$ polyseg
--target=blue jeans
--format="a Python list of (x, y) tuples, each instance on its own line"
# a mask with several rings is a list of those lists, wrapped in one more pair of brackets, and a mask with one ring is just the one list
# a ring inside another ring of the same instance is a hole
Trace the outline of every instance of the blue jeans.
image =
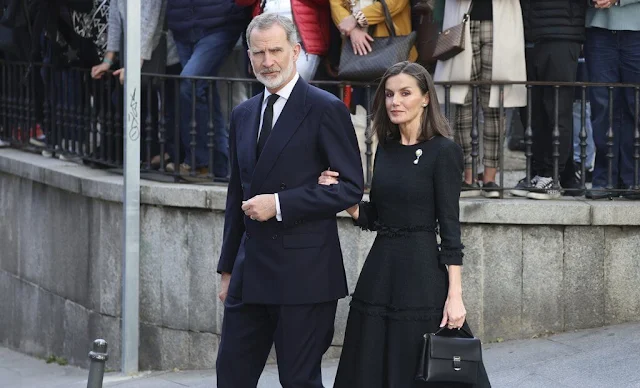
[[(593, 129), (591, 121), (591, 106), (589, 101), (587, 101), (585, 111), (585, 128), (587, 137), (586, 140), (586, 157), (585, 164), (586, 170), (592, 170), (595, 157), (595, 146), (593, 138)], [(574, 151), (573, 160), (577, 163), (581, 163), (581, 147), (580, 143), (581, 119), (582, 110), (581, 101), (574, 101), (573, 106), (573, 153)]]
[[(243, 29), (234, 26), (219, 30), (194, 42), (186, 42), (176, 41), (178, 52), (183, 69), (181, 75), (185, 77), (196, 76), (215, 76), (238, 40)], [(192, 166), (195, 157), (195, 167), (209, 167), (208, 128), (210, 112), (208, 101), (209, 84), (205, 81), (196, 81), (195, 110), (196, 134), (196, 144), (191, 147), (192, 95), (192, 81), (184, 80), (181, 84), (181, 102), (180, 123), (182, 143), (185, 147), (185, 163)], [(212, 83), (212, 99), (211, 104), (214, 132), (213, 145), (214, 149), (213, 174), (218, 177), (224, 177), (228, 176), (229, 152), (229, 136), (220, 104), (220, 98), (215, 83)]]
[[(640, 31), (614, 31), (597, 28), (588, 28), (586, 41), (584, 47), (585, 57), (591, 82), (626, 83), (640, 83)], [(615, 189), (620, 183), (627, 187), (634, 184), (634, 165), (633, 154), (635, 109), (634, 92), (632, 88), (614, 89), (613, 104), (613, 144), (612, 185)], [(594, 142), (596, 147), (596, 158), (593, 176), (593, 187), (606, 187), (608, 183), (608, 158), (607, 133), (609, 126), (609, 108), (608, 90), (604, 87), (590, 88), (590, 96)]]

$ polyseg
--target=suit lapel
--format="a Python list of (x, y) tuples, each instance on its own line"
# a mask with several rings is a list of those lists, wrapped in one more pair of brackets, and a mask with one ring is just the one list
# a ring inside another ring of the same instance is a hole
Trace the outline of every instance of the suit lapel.
[[(309, 108), (306, 104), (306, 98), (308, 85), (301, 77), (294, 87), (265, 145), (253, 172), (251, 188), (252, 195), (255, 195), (261, 188), (266, 177), (273, 167), (280, 154), (291, 138), (295, 134), (307, 113)], [(254, 156), (256, 146), (254, 146)]]
[(241, 162), (241, 166), (247, 168), (250, 175), (252, 175), (256, 162), (256, 156), (258, 129), (260, 121), (262, 101), (263, 101), (264, 92), (252, 98), (250, 105), (246, 107), (246, 109), (242, 119), (242, 136), (238, 138), (237, 149), (242, 149), (242, 153), (238, 155)]

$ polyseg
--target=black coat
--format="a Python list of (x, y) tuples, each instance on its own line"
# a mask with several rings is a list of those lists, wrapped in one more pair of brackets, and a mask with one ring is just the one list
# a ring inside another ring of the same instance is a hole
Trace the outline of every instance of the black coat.
[[(308, 84), (301, 77), (297, 82), (258, 159), (256, 153), (259, 123), (263, 100), (262, 92), (234, 108), (231, 119), (229, 141), (231, 160), (231, 175), (228, 189), (223, 240), (218, 271), (232, 274), (228, 294), (249, 304), (311, 304), (338, 300), (347, 295), (347, 286), (338, 232), (336, 214), (361, 200), (363, 193), (363, 174), (357, 141), (348, 111), (343, 102), (332, 95)], [(245, 216), (241, 208), (243, 202), (259, 194), (278, 193), (282, 218), (281, 223), (274, 218), (266, 222), (254, 221)], [(341, 174), (338, 185), (326, 186), (317, 184), (318, 173), (329, 167)]]
[(521, 0), (521, 4), (523, 16), (525, 39), (528, 42), (536, 42), (548, 40), (562, 40), (577, 41), (581, 42), (585, 40), (585, 17), (587, 5), (586, 0)]

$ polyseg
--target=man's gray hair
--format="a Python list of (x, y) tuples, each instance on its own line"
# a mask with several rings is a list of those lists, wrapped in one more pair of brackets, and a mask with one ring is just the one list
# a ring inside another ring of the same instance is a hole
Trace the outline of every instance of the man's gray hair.
[(246, 32), (246, 38), (248, 47), (251, 48), (250, 40), (251, 34), (254, 29), (265, 30), (275, 25), (281, 26), (284, 30), (286, 34), (288, 42), (293, 46), (298, 43), (298, 39), (295, 25), (291, 19), (285, 16), (280, 15), (276, 13), (267, 13), (265, 14), (260, 14), (253, 19), (248, 26)]

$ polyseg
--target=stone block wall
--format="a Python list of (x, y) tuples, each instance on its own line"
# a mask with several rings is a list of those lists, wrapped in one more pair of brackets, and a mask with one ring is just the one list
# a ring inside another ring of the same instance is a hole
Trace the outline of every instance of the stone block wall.
[[(68, 163), (4, 149), (0, 155), (0, 344), (32, 355), (65, 357), (72, 364), (88, 367), (87, 355), (92, 339), (103, 338), (109, 342), (110, 358), (107, 367), (116, 370), (120, 368), (122, 255), (122, 177)], [(476, 334), (485, 341), (526, 338), (543, 334), (640, 320), (640, 204), (629, 201), (594, 202), (577, 199), (546, 201), (469, 199), (461, 201), (462, 238), (466, 248), (463, 274), (464, 296), (469, 321)], [(219, 277), (216, 272), (224, 219), (225, 187), (165, 184), (143, 181), (141, 189), (140, 301), (140, 369), (147, 370), (214, 368), (223, 310), (217, 296)], [(339, 228), (349, 285), (352, 291), (375, 235), (356, 228), (340, 213)], [(338, 357), (342, 343), (349, 299), (339, 301), (334, 345), (325, 357)]]

